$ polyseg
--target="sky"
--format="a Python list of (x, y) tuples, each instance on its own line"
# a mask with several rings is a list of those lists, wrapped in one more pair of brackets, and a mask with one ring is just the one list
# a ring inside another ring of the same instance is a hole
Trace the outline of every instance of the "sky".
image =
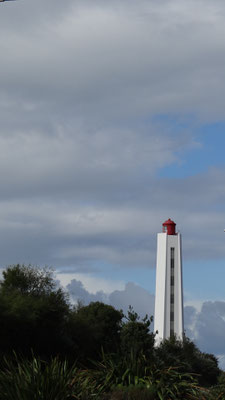
[(223, 0), (103, 0), (69, 0), (65, 1), (41, 0), (19, 0), (0, 3), (0, 224), (0, 265), (2, 270), (11, 264), (20, 263), (54, 267), (56, 277), (71, 295), (71, 301), (82, 300), (84, 304), (98, 300), (111, 304), (126, 311), (130, 303), (141, 316), (154, 313), (156, 237), (162, 228), (162, 223), (169, 218), (175, 221), (183, 239), (183, 255), (185, 332), (204, 351), (217, 355), (225, 369), (225, 219), (225, 162), (224, 158), (225, 132), (225, 5)]

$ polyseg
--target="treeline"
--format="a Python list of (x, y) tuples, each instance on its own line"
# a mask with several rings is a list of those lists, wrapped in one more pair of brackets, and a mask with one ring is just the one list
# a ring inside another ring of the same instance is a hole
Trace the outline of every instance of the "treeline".
[(122, 324), (123, 313), (108, 305), (97, 302), (84, 307), (80, 305), (72, 307), (69, 302), (67, 295), (62, 289), (57, 287), (50, 270), (21, 265), (15, 265), (7, 268), (3, 273), (3, 278), (0, 284), (0, 318), (1, 322), (0, 335), (0, 354), (5, 355), (13, 351), (29, 357), (31, 351), (45, 359), (56, 356), (87, 363), (90, 358), (96, 360), (99, 356), (102, 347), (105, 352), (114, 352), (119, 346)]
[[(98, 302), (91, 303), (87, 306), (78, 305), (74, 307), (70, 304), (67, 295), (56, 283), (50, 270), (22, 265), (13, 265), (4, 270), (0, 286), (0, 399), (39, 399), (54, 400), (70, 398), (87, 400), (92, 398), (99, 399), (174, 399), (197, 398), (208, 399), (225, 398), (224, 373), (219, 369), (217, 360), (213, 355), (203, 353), (186, 337), (182, 343), (174, 338), (165, 341), (158, 347), (154, 348), (154, 334), (149, 330), (153, 318), (140, 319), (132, 308), (128, 310), (127, 315), (111, 306)], [(59, 384), (65, 389), (60, 390)], [(33, 390), (32, 396), (28, 393)]]

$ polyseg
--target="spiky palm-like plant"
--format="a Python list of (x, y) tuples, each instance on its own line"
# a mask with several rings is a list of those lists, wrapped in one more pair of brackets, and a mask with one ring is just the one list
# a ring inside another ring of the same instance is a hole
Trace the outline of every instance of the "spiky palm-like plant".
[(35, 357), (31, 360), (19, 360), (17, 356), (15, 356), (15, 360), (5, 360), (5, 366), (0, 371), (0, 400), (61, 400), (72, 399), (73, 386), (71, 383), (76, 372), (75, 366), (69, 367), (66, 361), (60, 361), (56, 358), (47, 363)]

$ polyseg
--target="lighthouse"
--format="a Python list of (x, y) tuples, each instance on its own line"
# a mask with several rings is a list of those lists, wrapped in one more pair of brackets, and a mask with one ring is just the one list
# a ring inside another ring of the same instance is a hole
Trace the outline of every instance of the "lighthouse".
[(157, 234), (157, 255), (156, 278), (154, 328), (156, 345), (159, 345), (162, 340), (174, 336), (182, 341), (184, 332), (183, 323), (183, 294), (182, 271), (182, 259), (181, 236), (180, 232), (176, 232), (176, 225), (170, 218), (162, 224), (162, 232)]

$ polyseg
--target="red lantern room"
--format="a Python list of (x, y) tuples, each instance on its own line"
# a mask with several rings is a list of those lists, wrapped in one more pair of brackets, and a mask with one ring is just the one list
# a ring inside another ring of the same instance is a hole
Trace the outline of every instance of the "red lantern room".
[(175, 223), (170, 219), (169, 219), (163, 223), (163, 232), (168, 234), (169, 235), (176, 235), (176, 223)]

